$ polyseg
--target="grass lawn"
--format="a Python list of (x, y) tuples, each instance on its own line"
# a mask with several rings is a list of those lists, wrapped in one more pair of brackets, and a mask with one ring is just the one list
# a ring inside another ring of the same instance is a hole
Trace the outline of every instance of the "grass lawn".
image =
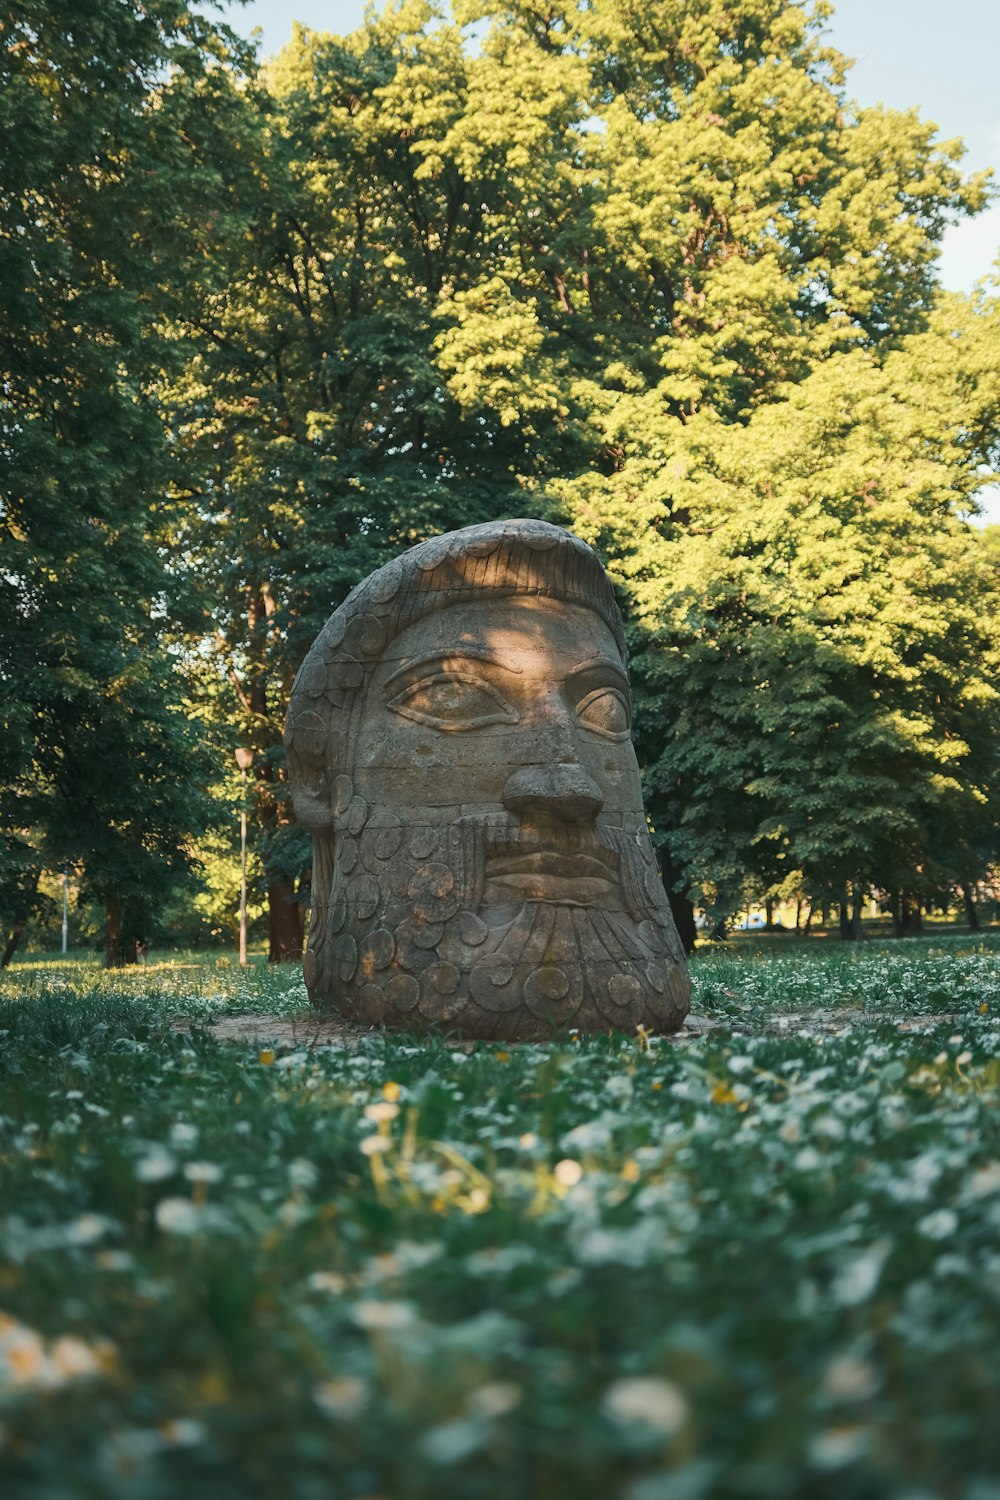
[(306, 1002), (299, 973), (191, 961), (109, 975), (79, 962), (26, 961), (0, 980), (0, 1485), (4, 1500), (92, 1497), (285, 1497), (308, 1500), (698, 1500), (703, 1497), (1000, 1500), (1000, 938), (937, 937), (853, 948), (829, 942), (703, 953), (694, 961), (695, 1011), (724, 1024), (683, 1042), (623, 1036), (504, 1048), (372, 1033), (353, 1048), (219, 1043), (209, 1023), (234, 1009), (294, 1016)]

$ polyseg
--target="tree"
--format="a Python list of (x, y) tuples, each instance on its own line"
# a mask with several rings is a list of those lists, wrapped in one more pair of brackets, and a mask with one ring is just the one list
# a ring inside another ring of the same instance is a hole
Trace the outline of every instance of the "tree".
[(184, 79), (224, 77), (229, 41), (188, 7), (159, 0), (90, 0), (68, 7), (49, 0), (2, 7), (4, 47), (0, 60), (0, 312), (5, 330), (1, 414), (3, 568), (0, 572), (0, 674), (4, 689), (2, 832), (7, 884), (12, 863), (19, 866), (14, 899), (3, 901), (14, 924), (41, 866), (64, 861), (84, 864), (88, 886), (107, 903), (109, 962), (133, 955), (145, 913), (186, 865), (190, 835), (205, 821), (197, 746), (184, 713), (182, 680), (164, 642), (173, 582), (157, 533), (170, 470), (170, 450), (151, 390), (168, 348), (158, 336), (160, 281), (184, 243), (164, 228), (182, 219), (205, 185), (189, 172), (177, 136)]
[[(991, 459), (998, 333), (995, 301), (941, 298), (935, 281), (937, 246), (946, 223), (988, 197), (984, 176), (965, 178), (960, 143), (936, 140), (918, 114), (857, 108), (846, 93), (847, 63), (821, 34), (829, 9), (784, 0), (657, 0), (640, 13), (603, 0), (585, 6), (462, 1), (452, 22), (415, 0), (370, 17), (346, 39), (298, 30), (259, 88), (244, 96), (254, 175), (233, 271), (211, 291), (200, 318), (177, 321), (184, 375), (173, 383), (174, 424), (196, 480), (186, 541), (218, 600), (216, 648), (238, 694), (242, 727), (253, 734), (271, 871), (274, 956), (297, 951), (305, 866), (288, 824), (277, 742), (291, 677), (308, 643), (350, 586), (394, 550), (427, 534), (499, 514), (540, 513), (569, 523), (607, 558), (619, 585), (636, 666), (639, 744), (666, 879), (684, 915), (695, 893), (725, 914), (749, 883), (766, 890), (795, 881), (854, 908), (877, 885), (912, 900), (969, 872), (992, 842), (995, 586), (968, 554), (964, 510)], [(461, 26), (480, 24), (477, 51), (463, 46)], [(942, 850), (971, 851), (951, 870)]]
[[(686, 496), (691, 527), (664, 557), (660, 577), (646, 586), (641, 620), (647, 637), (637, 668), (659, 744), (647, 748), (647, 775), (654, 805), (665, 804), (672, 831), (670, 846), (695, 876), (702, 899), (732, 908), (745, 872), (756, 871), (766, 886), (780, 884), (782, 871), (802, 870), (809, 891), (833, 901), (879, 888), (916, 900), (944, 887), (974, 883), (997, 853), (997, 578), (960, 515), (981, 477), (973, 420), (998, 397), (983, 360), (996, 344), (997, 307), (983, 302), (971, 313), (955, 300), (881, 363), (864, 350), (834, 357), (788, 395), (693, 453), (677, 492)], [(669, 718), (654, 718), (658, 701), (677, 705)]]
[(308, 843), (293, 826), (283, 771), (281, 730), (292, 679), (318, 628), (359, 578), (419, 537), (497, 513), (496, 474), (517, 510), (516, 479), (474, 421), (467, 425), (436, 364), (437, 308), (451, 266), (473, 259), (479, 209), (467, 200), (460, 174), (424, 174), (417, 142), (447, 131), (458, 107), (466, 61), (455, 29), (429, 30), (430, 7), (415, 4), (371, 23), (346, 41), (317, 37), (301, 28), (269, 76), (270, 91), (246, 96), (247, 131), (255, 131), (254, 176), (244, 184), (247, 219), (234, 272), (207, 293), (196, 315), (179, 314), (174, 333), (188, 363), (166, 393), (193, 478), (183, 541), (210, 601), (202, 628), (234, 696), (228, 711), (255, 750), (259, 816), (268, 884), (271, 958), (298, 957), (302, 942), (302, 900), (307, 891)]

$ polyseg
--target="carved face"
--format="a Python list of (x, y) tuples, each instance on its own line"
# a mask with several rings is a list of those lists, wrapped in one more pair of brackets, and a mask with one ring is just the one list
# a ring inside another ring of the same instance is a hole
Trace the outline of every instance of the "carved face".
[(359, 694), (350, 729), (351, 771), (334, 782), (334, 862), (328, 924), (319, 941), (332, 946), (323, 969), (334, 977), (336, 1008), (370, 1022), (452, 1025), (467, 1035), (521, 1037), (548, 1033), (555, 1026), (672, 1028), (686, 1014), (688, 985), (683, 958), (648, 840), (632, 739), (629, 683), (613, 636), (600, 616), (582, 606), (529, 596), (499, 599), (486, 594), (481, 600), (428, 615), (397, 634)]

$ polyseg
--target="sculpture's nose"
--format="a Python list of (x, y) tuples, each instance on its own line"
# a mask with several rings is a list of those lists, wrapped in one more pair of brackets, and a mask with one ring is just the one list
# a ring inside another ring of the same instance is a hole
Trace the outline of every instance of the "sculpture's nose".
[(574, 762), (522, 767), (512, 774), (505, 785), (503, 801), (506, 808), (520, 818), (546, 814), (566, 822), (577, 822), (592, 818), (602, 809), (603, 799), (600, 789), (578, 763)]

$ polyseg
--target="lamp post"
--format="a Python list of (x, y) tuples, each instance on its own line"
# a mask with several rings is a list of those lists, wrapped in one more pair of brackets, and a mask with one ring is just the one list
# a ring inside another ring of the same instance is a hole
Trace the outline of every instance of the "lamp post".
[(237, 764), (241, 773), (242, 790), (241, 801), (241, 883), (239, 960), (241, 967), (247, 964), (247, 891), (246, 868), (247, 820), (246, 798), (247, 786), (247, 773), (253, 763), (253, 751), (245, 747), (237, 747), (235, 752)]

